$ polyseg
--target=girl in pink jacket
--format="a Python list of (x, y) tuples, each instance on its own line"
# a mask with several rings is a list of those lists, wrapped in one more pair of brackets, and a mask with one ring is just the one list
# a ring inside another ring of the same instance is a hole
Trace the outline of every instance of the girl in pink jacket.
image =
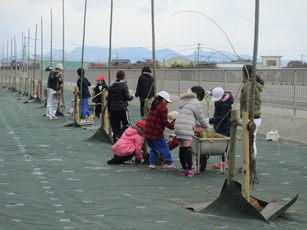
[(143, 162), (143, 156), (141, 152), (142, 148), (143, 136), (143, 130), (145, 126), (145, 122), (143, 121), (137, 121), (136, 124), (131, 124), (129, 128), (125, 130), (125, 131), (121, 137), (112, 147), (113, 152), (114, 156), (111, 160), (107, 161), (108, 164), (122, 164), (130, 160), (135, 156), (135, 161), (139, 163)]

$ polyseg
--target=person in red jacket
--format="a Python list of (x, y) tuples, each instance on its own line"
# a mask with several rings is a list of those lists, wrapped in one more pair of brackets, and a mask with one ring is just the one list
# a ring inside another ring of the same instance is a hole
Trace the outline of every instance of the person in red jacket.
[(126, 162), (124, 161), (130, 161), (134, 156), (136, 162), (139, 163), (143, 162), (142, 148), (143, 136), (143, 130), (145, 126), (145, 122), (143, 121), (138, 121), (134, 124), (131, 124), (129, 128), (125, 130), (125, 131), (121, 137), (112, 147), (113, 152), (114, 156), (111, 160), (107, 161), (108, 164), (122, 164)]
[(160, 91), (157, 95), (152, 103), (151, 108), (147, 117), (144, 131), (144, 135), (146, 139), (148, 145), (151, 150), (150, 151), (149, 161), (150, 165), (149, 165), (148, 169), (151, 170), (155, 169), (155, 163), (158, 157), (159, 152), (163, 158), (166, 162), (167, 165), (166, 170), (170, 171), (174, 170), (172, 163), (172, 157), (170, 152), (169, 147), (164, 137), (164, 131), (166, 126), (170, 129), (174, 129), (174, 122), (170, 123), (167, 119), (168, 112), (167, 105), (169, 103), (171, 103), (170, 97), (168, 93), (164, 91)]

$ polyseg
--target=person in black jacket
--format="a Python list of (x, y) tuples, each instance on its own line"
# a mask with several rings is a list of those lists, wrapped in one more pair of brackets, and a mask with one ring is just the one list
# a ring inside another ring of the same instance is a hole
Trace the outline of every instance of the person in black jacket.
[(62, 74), (63, 66), (60, 62), (56, 66), (55, 71), (50, 71), (47, 84), (47, 89), (48, 97), (47, 95), (46, 114), (46, 118), (49, 120), (54, 120), (59, 118), (57, 116), (56, 118), (56, 113), (58, 105), (58, 103), (60, 99), (60, 95), (58, 91), (60, 90), (60, 87), (63, 82)]
[(95, 107), (95, 117), (93, 118), (98, 119), (100, 116), (102, 107), (101, 102), (102, 104), (102, 97), (101, 93), (104, 89), (108, 90), (108, 87), (104, 80), (104, 76), (102, 75), (101, 75), (97, 77), (97, 85), (93, 88), (94, 94), (93, 102), (96, 104)]
[(116, 81), (111, 84), (109, 88), (108, 101), (108, 105), (110, 116), (110, 122), (113, 133), (113, 142), (115, 143), (121, 136), (124, 131), (129, 127), (130, 123), (128, 108), (128, 101), (134, 100), (132, 99), (135, 97), (129, 94), (128, 86), (126, 80), (126, 76), (124, 71), (118, 71), (116, 75)]
[(135, 97), (139, 97), (140, 103), (140, 109), (141, 117), (144, 117), (144, 111), (145, 99), (149, 99), (154, 97), (154, 79), (152, 75), (151, 76), (151, 71), (149, 67), (148, 66), (144, 66), (142, 69), (141, 74), (138, 79), (137, 86), (136, 90)]
[[(215, 87), (211, 92), (212, 95), (211, 100), (214, 101), (215, 108), (214, 115), (213, 117), (209, 119), (209, 123), (214, 125), (214, 131), (218, 133), (228, 137), (230, 136), (230, 123), (232, 104), (234, 103), (234, 99), (231, 93), (232, 92), (225, 92), (223, 88), (219, 87)], [(228, 168), (228, 163), (225, 164), (225, 160), (223, 156), (222, 161), (224, 162), (222, 163), (225, 168)], [(218, 163), (213, 165), (213, 167), (217, 168), (221, 167), (220, 163)]]
[(88, 87), (92, 85), (84, 75), (85, 72), (84, 69), (80, 68), (77, 71), (77, 73), (79, 77), (77, 83), (77, 85), (80, 91), (81, 91), (81, 78), (84, 80), (82, 80), (81, 105), (81, 121), (85, 121), (88, 118), (92, 118), (93, 116), (89, 110), (88, 109), (88, 103), (89, 99), (91, 96)]

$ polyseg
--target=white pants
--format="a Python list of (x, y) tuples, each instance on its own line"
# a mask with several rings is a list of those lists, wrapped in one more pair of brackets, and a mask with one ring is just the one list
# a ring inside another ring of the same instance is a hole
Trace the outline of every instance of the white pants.
[(253, 156), (255, 160), (257, 155), (256, 139), (257, 132), (261, 124), (261, 118), (257, 118), (259, 119), (254, 119), (254, 122), (256, 127), (254, 133), (254, 141), (253, 146), (254, 150), (254, 154)]
[(55, 100), (53, 96), (54, 93), (56, 93), (56, 91), (50, 88), (47, 88), (47, 96), (48, 94), (47, 98), (46, 113), (46, 117), (48, 118), (55, 117), (56, 111), (57, 111), (58, 101)]

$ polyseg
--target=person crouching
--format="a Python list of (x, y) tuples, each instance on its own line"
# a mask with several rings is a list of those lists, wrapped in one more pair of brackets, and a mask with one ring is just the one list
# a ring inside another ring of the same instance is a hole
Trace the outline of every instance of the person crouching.
[(134, 124), (131, 124), (129, 128), (125, 130), (125, 131), (121, 137), (112, 147), (112, 149), (114, 156), (111, 160), (107, 161), (108, 164), (122, 164), (133, 159), (134, 156), (137, 163), (142, 163), (143, 161), (142, 149), (143, 135), (143, 130), (145, 126), (145, 121), (138, 121)]

